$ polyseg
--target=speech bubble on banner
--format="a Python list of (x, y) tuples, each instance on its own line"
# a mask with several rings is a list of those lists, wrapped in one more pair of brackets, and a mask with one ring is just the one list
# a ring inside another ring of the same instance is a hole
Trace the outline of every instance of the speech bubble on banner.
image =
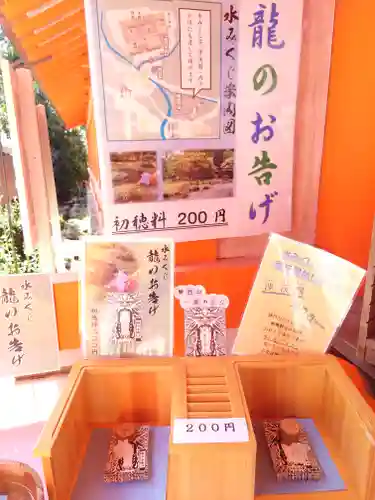
[(191, 90), (193, 99), (203, 90), (211, 90), (211, 52), (211, 10), (204, 10), (179, 8), (180, 55), (180, 76), (181, 80), (180, 85), (182, 90)]

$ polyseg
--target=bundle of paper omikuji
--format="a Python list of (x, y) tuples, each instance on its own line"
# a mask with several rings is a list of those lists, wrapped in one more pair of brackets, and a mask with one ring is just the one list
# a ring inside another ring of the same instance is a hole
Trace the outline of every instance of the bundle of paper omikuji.
[(296, 419), (292, 418), (288, 418), (280, 421), (265, 421), (263, 423), (266, 441), (268, 446), (274, 470), (278, 480), (306, 481), (309, 480), (320, 480), (323, 474), (322, 469), (312, 448), (306, 432)]
[(188, 285), (186, 286), (180, 286), (175, 289), (175, 296), (184, 310), (185, 347), (187, 356), (219, 356), (227, 354), (226, 319), (226, 310), (229, 305), (229, 299), (226, 295), (207, 294), (203, 286), (199, 285)]
[(110, 441), (108, 456), (104, 474), (104, 481), (110, 483), (121, 483), (140, 480), (147, 480), (149, 477), (149, 452), (150, 430), (149, 426), (140, 426), (124, 423), (119, 423), (115, 428)]

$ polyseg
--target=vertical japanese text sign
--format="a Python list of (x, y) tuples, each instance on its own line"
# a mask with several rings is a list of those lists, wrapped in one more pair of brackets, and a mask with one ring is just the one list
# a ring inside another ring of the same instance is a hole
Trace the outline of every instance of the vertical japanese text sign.
[(261, 1), (250, 0), (241, 2), (240, 18), (239, 95), (243, 97), (237, 113), (238, 129), (247, 131), (246, 139), (238, 133), (237, 152), (237, 161), (239, 165), (246, 165), (246, 178), (237, 186), (241, 201), (246, 199), (246, 193), (249, 193), (246, 208), (240, 215), (246, 214), (248, 219), (258, 228), (264, 227), (264, 231), (257, 229), (258, 233), (272, 230), (276, 227), (288, 230), (291, 224), (293, 164), (294, 136), (302, 30), (303, 0), (293, 1), (293, 8), (289, 3), (281, 1)]
[(0, 376), (24, 376), (59, 370), (58, 342), (54, 303), (51, 279), (49, 275), (33, 274), (26, 274), (22, 275), (5, 275), (0, 277)]

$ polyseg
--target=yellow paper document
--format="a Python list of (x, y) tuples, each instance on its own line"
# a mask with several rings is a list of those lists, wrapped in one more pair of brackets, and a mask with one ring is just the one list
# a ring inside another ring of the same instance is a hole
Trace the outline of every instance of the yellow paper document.
[(272, 233), (249, 298), (233, 349), (234, 354), (255, 354), (262, 353), (273, 354), (307, 352), (325, 352), (329, 346), (335, 333), (345, 317), (352, 303), (355, 294), (365, 274), (364, 270), (334, 255), (306, 244), (301, 243)]

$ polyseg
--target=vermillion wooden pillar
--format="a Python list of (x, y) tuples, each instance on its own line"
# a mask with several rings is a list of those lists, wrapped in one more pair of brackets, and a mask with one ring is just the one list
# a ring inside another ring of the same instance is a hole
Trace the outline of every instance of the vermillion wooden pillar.
[(28, 253), (37, 247), (40, 258), (40, 267), (42, 272), (55, 272), (55, 258), (53, 246), (52, 231), (50, 220), (50, 209), (44, 163), (47, 157), (46, 150), (43, 155), (39, 132), (41, 127), (38, 122), (38, 118), (31, 72), (27, 69), (21, 68), (14, 70), (7, 61), (3, 61), (2, 66), (4, 81), (4, 85), (13, 149), (18, 196), (20, 201), (22, 220), (25, 236), (25, 246)]
[(38, 239), (37, 244), (40, 257), (40, 265), (43, 272), (55, 272), (55, 261), (52, 243), (52, 232), (49, 217), (49, 208), (46, 181), (45, 177), (39, 133), (32, 76), (30, 71), (23, 68), (16, 70), (18, 85), (18, 95), (21, 112), (21, 140), (24, 149), (30, 181), (30, 187), (32, 199), (34, 207)]
[(42, 163), (46, 187), (46, 191), (48, 206), (48, 216), (50, 223), (52, 235), (52, 243), (56, 261), (56, 266), (58, 270), (62, 270), (64, 267), (64, 260), (58, 251), (62, 243), (60, 221), (55, 180), (54, 175), (50, 140), (46, 112), (44, 105), (37, 105), (36, 109), (41, 150)]
[(36, 232), (34, 208), (31, 202), (30, 184), (25, 155), (21, 140), (21, 130), (20, 113), (17, 88), (17, 76), (15, 72), (11, 67), (7, 60), (3, 59), (1, 62), (1, 66), (6, 104), (6, 108), (11, 139), (13, 163), (15, 175), (16, 186), (19, 198), (21, 217), (23, 230), (25, 249), (26, 253), (31, 253), (36, 246), (37, 236)]

